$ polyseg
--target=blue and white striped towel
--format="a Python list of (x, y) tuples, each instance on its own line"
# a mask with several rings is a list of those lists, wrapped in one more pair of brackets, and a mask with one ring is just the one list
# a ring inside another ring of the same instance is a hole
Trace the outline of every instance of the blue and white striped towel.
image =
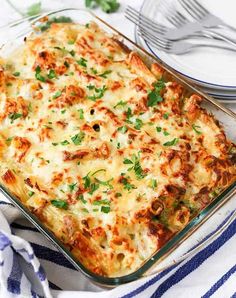
[[(94, 285), (83, 277), (81, 273), (75, 270), (71, 264), (29, 223), (20, 216), (18, 211), (10, 204), (0, 200), (0, 207), (5, 216), (0, 212), (0, 298), (17, 297), (23, 298), (34, 297), (48, 297), (69, 298), (78, 297), (87, 298), (94, 297), (98, 298), (117, 297), (129, 298), (134, 297), (150, 297), (154, 298), (161, 297), (205, 297), (236, 298), (236, 220), (232, 220), (231, 224), (213, 240), (192, 256), (177, 264), (169, 267), (160, 273), (126, 285), (120, 286), (113, 290), (105, 291)], [(233, 214), (229, 210), (236, 206), (233, 198), (220, 212), (200, 229), (198, 236), (201, 241), (218, 231)], [(195, 240), (193, 238), (192, 247)], [(216, 227), (216, 218), (218, 218)]]

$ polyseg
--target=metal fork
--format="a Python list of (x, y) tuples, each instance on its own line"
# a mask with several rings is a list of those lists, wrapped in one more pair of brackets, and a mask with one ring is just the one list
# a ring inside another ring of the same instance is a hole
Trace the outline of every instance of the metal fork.
[(151, 33), (152, 32), (146, 30), (141, 26), (139, 26), (137, 31), (138, 35), (142, 37), (147, 42), (155, 47), (168, 53), (175, 54), (179, 55), (182, 54), (188, 53), (198, 48), (203, 47), (211, 47), (224, 49), (228, 50), (235, 51), (235, 48), (229, 45), (223, 44), (208, 44), (204, 41), (196, 43), (197, 44), (187, 42), (185, 41), (172, 41), (165, 39), (161, 36), (155, 35)]
[(195, 20), (201, 20), (204, 22), (204, 26), (207, 27), (221, 27), (230, 29), (234, 31), (235, 33), (236, 29), (236, 28), (233, 27), (226, 23), (221, 19), (210, 12), (201, 4), (196, 0), (179, 0), (180, 4), (188, 11)]
[(165, 38), (165, 33), (168, 32), (169, 28), (155, 22), (140, 13), (134, 9), (130, 7), (128, 7), (124, 15), (131, 21), (138, 26), (138, 33), (141, 37), (152, 45), (156, 47), (169, 53), (180, 54), (187, 53), (199, 47), (215, 47), (230, 50), (235, 50), (234, 47), (223, 44), (216, 43), (212, 44), (207, 44), (201, 37), (201, 42), (198, 42), (198, 44), (193, 44), (188, 42), (182, 41), (171, 41)]

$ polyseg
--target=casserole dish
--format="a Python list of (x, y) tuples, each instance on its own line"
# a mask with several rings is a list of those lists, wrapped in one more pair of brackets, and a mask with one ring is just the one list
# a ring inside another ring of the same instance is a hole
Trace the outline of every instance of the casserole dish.
[[(165, 256), (185, 239), (212, 213), (235, 192), (235, 180), (233, 175), (230, 179), (226, 189), (225, 188), (216, 195), (213, 200), (205, 204), (203, 210), (193, 216), (188, 224), (177, 232), (172, 234), (169, 238), (164, 241), (165, 245), (158, 247), (158, 251), (143, 260), (142, 265), (137, 268), (130, 273), (112, 277), (102, 276), (101, 270), (97, 271), (96, 266), (93, 270), (89, 270), (87, 266), (84, 265), (84, 262), (90, 263), (89, 256), (81, 262), (68, 251), (68, 245), (66, 249), (61, 243), (41, 222), (43, 221), (42, 214), (35, 212), (41, 220), (40, 221), (31, 213), (24, 206), (20, 201), (9, 192), (3, 184), (2, 187), (2, 191), (20, 208), (29, 219), (61, 249), (77, 268), (80, 268), (84, 273), (95, 281), (105, 285), (115, 285), (134, 280), (142, 276), (151, 266), (155, 265), (157, 261), (159, 262)], [(75, 9), (66, 9), (56, 13), (48, 14), (52, 17), (57, 17), (63, 14), (63, 20), (69, 20), (64, 17), (69, 17), (76, 23), (85, 24), (85, 28), (90, 28), (91, 21), (95, 22), (108, 33), (115, 35), (115, 41), (125, 52), (131, 50), (130, 59), (136, 62), (141, 63), (143, 72), (139, 74), (141, 77), (146, 69), (134, 52), (138, 53), (149, 66), (156, 62), (154, 58), (143, 51), (137, 46), (117, 32), (93, 15), (87, 12)], [(196, 94), (195, 98), (199, 99), (200, 97), (204, 99), (204, 105), (208, 111), (214, 114), (219, 118), (224, 119), (224, 127), (226, 129), (231, 125), (227, 131), (227, 137), (234, 140), (235, 136), (232, 129), (231, 131), (233, 121), (235, 121), (235, 114), (218, 104), (213, 100), (191, 87), (180, 78), (179, 78), (165, 67), (163, 76), (165, 81), (174, 81), (184, 86), (185, 90), (185, 95), (186, 97), (194, 92)], [(85, 205), (83, 194), (88, 188), (90, 196), (99, 189), (99, 185), (105, 186), (109, 186), (109, 188), (115, 188), (110, 186), (108, 180), (102, 181), (96, 177), (97, 178), (92, 178), (95, 174), (106, 171), (102, 168), (96, 168), (91, 175), (91, 170), (87, 175), (84, 173), (82, 178), (84, 182), (84, 189), (82, 193), (79, 193), (79, 198)], [(70, 105), (76, 98), (78, 92), (81, 94), (78, 89), (70, 87), (67, 91), (67, 86), (63, 89), (59, 91), (54, 90), (55, 92), (52, 98), (54, 100), (52, 105), (58, 104), (61, 105), (61, 101), (66, 101)], [(138, 152), (138, 155), (132, 154), (131, 159), (125, 158), (122, 164), (130, 164), (129, 172), (134, 171), (136, 177), (140, 180), (148, 176), (148, 171), (144, 173), (140, 164), (140, 157)], [(46, 80), (41, 71), (45, 65), (45, 61), (42, 62), (48, 54), (44, 52), (40, 52), (39, 59), (41, 62), (34, 67), (36, 79), (44, 83)], [(100, 209), (94, 208), (92, 212), (100, 211), (106, 214), (110, 212), (110, 202), (103, 198), (99, 198), (92, 202), (92, 205), (97, 206), (103, 205)], [(86, 88), (93, 91), (89, 96), (92, 101), (95, 101), (103, 96), (107, 88), (103, 86), (102, 88), (96, 87), (90, 84)], [(5, 141), (13, 143), (13, 148), (22, 149), (22, 146), (30, 147), (30, 144), (26, 138), (20, 137), (14, 137), (12, 141), (11, 137)], [(129, 191), (138, 187), (128, 182), (129, 177), (122, 174), (118, 182), (124, 185), (125, 189)], [(150, 93), (149, 99), (155, 102), (163, 100), (160, 95), (155, 93), (157, 88), (159, 90), (160, 86), (155, 84), (155, 90), (149, 91)], [(71, 141), (76, 145), (80, 145), (82, 139), (86, 138), (85, 132), (81, 135), (79, 133), (70, 137)], [(68, 201), (54, 200), (49, 201), (56, 207), (62, 209), (67, 209)], [(13, 172), (6, 171), (5, 173), (1, 172), (5, 185), (10, 180), (16, 179)], [(22, 113), (10, 113), (8, 116), (11, 125), (16, 120), (24, 116), (24, 112), (22, 107)], [(74, 50), (68, 50), (57, 46), (54, 46), (54, 50), (62, 52), (62, 56), (69, 54), (74, 57), (75, 55)], [(27, 41), (31, 42), (31, 38), (29, 35), (25, 36), (25, 34), (19, 34), (19, 38), (14, 41), (14, 47), (18, 47), (21, 42), (23, 37)], [(41, 28), (50, 27), (51, 22), (45, 19), (45, 23), (35, 21), (34, 26), (37, 33), (38, 25)], [(74, 160), (74, 155), (67, 151), (63, 151), (64, 157), (64, 162)], [(1, 56), (7, 56), (10, 45), (10, 43), (8, 43), (2, 47)], [(163, 146), (173, 146), (177, 144), (179, 139), (175, 138), (164, 143)], [(126, 122), (133, 125), (133, 123), (130, 119), (132, 118), (132, 111), (130, 109), (124, 113), (127, 117)], [(25, 156), (20, 149), (15, 154), (19, 163), (23, 160)], [(77, 62), (81, 67), (86, 67), (88, 61), (84, 58), (80, 58)], [(45, 165), (50, 163), (50, 160), (46, 159), (39, 155), (36, 156), (40, 159), (39, 163)], [(77, 186), (75, 182), (70, 180), (69, 189), (72, 193)], [(47, 76), (51, 79), (57, 79), (57, 74), (50, 70)], [(144, 125), (141, 119), (136, 120), (136, 130), (140, 130), (140, 126)], [(118, 127), (117, 131), (125, 134), (128, 128), (124, 126)], [(100, 74), (99, 77), (107, 78), (111, 71), (107, 71)], [(69, 145), (69, 140), (59, 141), (60, 145)], [(33, 188), (33, 182), (27, 178), (25, 181), (27, 182), (28, 186)], [(69, 68), (70, 59), (65, 61), (64, 68)], [(48, 123), (44, 129), (44, 135), (49, 133), (45, 133), (45, 129), (49, 130), (53, 129), (47, 125), (52, 123)], [(100, 152), (94, 151), (93, 149), (92, 154), (95, 154), (99, 158), (101, 157)], [(58, 214), (58, 222), (61, 213), (57, 213), (56, 209), (52, 209), (52, 213)], [(197, 134), (201, 134), (198, 130), (198, 126), (192, 127)], [(30, 191), (29, 197), (33, 197), (33, 201), (35, 202), (34, 196), (34, 192)], [(164, 85), (164, 83), (159, 81), (161, 85), (161, 89), (169, 87)], [(13, 76), (18, 77), (20, 76), (20, 72), (14, 72)], [(183, 213), (178, 213), (178, 215), (184, 222)], [(168, 116), (166, 112), (163, 116), (164, 120), (168, 120)], [(187, 209), (181, 205), (177, 213), (184, 208), (184, 212)], [(170, 132), (165, 131), (163, 132), (164, 136), (168, 136)], [(24, 99), (19, 99), (19, 102), (24, 106)], [(153, 183), (151, 188), (156, 188), (157, 186), (155, 181)], [(151, 148), (146, 148), (144, 152), (149, 152)], [(76, 155), (76, 159), (82, 159), (83, 157)], [(121, 197), (122, 193), (115, 193), (118, 194), (116, 198)], [(155, 129), (159, 132), (161, 131), (160, 126)], [(89, 248), (92, 252), (94, 257), (97, 258), (96, 254)], [(92, 69), (94, 74), (97, 74), (97, 70)], [(176, 192), (176, 188), (171, 187), (172, 191)], [(99, 34), (99, 30), (95, 28), (96, 34)], [(52, 143), (53, 146), (57, 146), (59, 143)], [(102, 154), (105, 160), (105, 154), (103, 149)], [(61, 114), (64, 114), (66, 111), (62, 109)], [(155, 224), (150, 230), (156, 229)], [(40, 192), (41, 190), (37, 183), (37, 188)], [(73, 244), (70, 244), (69, 248), (72, 246), (71, 251), (73, 248)], [(123, 260), (124, 255), (119, 255)], [(90, 179), (94, 179), (93, 183), (91, 183)], [(204, 115), (209, 118), (211, 119), (211, 116)], [(113, 47), (110, 43), (108, 47)], [(99, 60), (100, 62), (101, 56), (98, 56)], [(64, 122), (59, 124), (64, 126)], [(111, 138), (109, 142), (114, 142)], [(155, 210), (151, 210), (153, 215)], [(50, 225), (53, 225), (52, 219), (51, 221)], [(140, 241), (142, 241), (142, 233), (141, 235)], [(160, 65), (155, 64), (157, 68)], [(13, 106), (8, 104), (9, 108)], [(26, 131), (28, 132), (32, 131), (32, 129)], [(122, 245), (116, 242), (116, 245)], [(58, 24), (55, 28), (60, 27)], [(52, 41), (55, 39), (50, 37)], [(14, 77), (13, 81), (17, 81)], [(40, 94), (39, 100), (42, 98)], [(83, 119), (82, 115), (79, 119)], [(78, 165), (81, 167), (80, 161)], [(15, 192), (13, 188), (11, 192)], [(181, 196), (183, 190), (181, 188)], [(165, 233), (163, 229), (161, 233)], [(89, 238), (92, 236), (87, 234)], [(33, 109), (31, 106), (29, 110)], [(32, 159), (31, 164), (34, 163)], [(66, 93), (71, 92), (69, 95)], [(97, 130), (97, 127), (93, 130)], [(43, 139), (46, 136), (42, 136)], [(87, 155), (90, 155), (88, 151)], [(3, 167), (3, 161), (2, 163), (2, 169)], [(109, 194), (106, 190), (106, 194)], [(204, 193), (200, 194), (204, 196)], [(70, 202), (71, 200), (71, 194), (70, 196)], [(109, 268), (105, 268), (107, 271)], [(98, 125), (97, 123), (93, 125)], [(189, 111), (190, 115), (191, 111)], [(139, 114), (140, 118), (141, 114)]]

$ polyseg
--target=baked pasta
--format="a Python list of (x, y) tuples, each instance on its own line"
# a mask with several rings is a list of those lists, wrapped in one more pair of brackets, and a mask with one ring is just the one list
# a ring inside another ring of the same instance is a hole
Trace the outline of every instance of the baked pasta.
[(136, 270), (172, 237), (181, 230), (220, 192), (236, 180), (235, 156), (236, 148), (226, 137), (221, 125), (201, 107), (201, 99), (198, 95), (186, 93), (180, 84), (165, 79), (163, 68), (154, 63), (149, 69), (136, 52), (130, 51), (114, 37), (107, 34), (94, 23), (83, 25), (72, 23), (49, 23), (42, 33), (36, 32), (27, 37), (23, 46), (7, 58), (0, 60), (0, 171), (1, 183), (6, 187), (49, 228), (83, 265), (96, 274), (111, 277), (123, 276)]

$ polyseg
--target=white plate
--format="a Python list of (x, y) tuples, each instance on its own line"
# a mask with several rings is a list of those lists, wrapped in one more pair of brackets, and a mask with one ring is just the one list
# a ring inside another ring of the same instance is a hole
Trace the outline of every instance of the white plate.
[[(226, 103), (236, 103), (236, 91), (232, 90), (223, 90), (211, 88), (208, 86), (209, 87), (198, 86), (204, 93), (208, 94), (216, 99), (221, 102)], [(145, 41), (137, 34), (137, 30), (135, 30), (135, 39), (136, 43), (140, 45), (142, 47), (147, 50), (149, 50), (149, 49)]]
[[(147, 46), (151, 52), (170, 66), (180, 73), (201, 86), (210, 87), (215, 89), (236, 90), (236, 52), (234, 52), (212, 48), (199, 48), (195, 51), (184, 55), (178, 55), (170, 54), (159, 50), (147, 43)], [(201, 2), (205, 7), (216, 15), (220, 17), (228, 23), (236, 28), (236, 22), (235, 14), (236, 8), (236, 0), (225, 0), (223, 5), (222, 1), (208, 0), (201, 0)], [(155, 20), (159, 23), (168, 25), (169, 26), (165, 18), (162, 13), (162, 4), (167, 0), (145, 0), (141, 9), (142, 13), (150, 18)], [(172, 2), (180, 9), (184, 10), (176, 0), (169, 0), (168, 4)], [(236, 29), (234, 33), (230, 35), (236, 39)]]

